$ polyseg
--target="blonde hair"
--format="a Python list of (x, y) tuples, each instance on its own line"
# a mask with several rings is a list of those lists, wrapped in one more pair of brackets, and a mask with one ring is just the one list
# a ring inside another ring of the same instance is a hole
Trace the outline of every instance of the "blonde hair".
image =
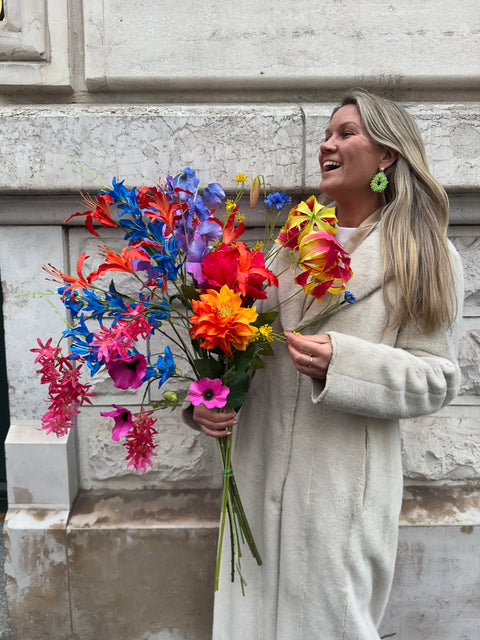
[[(384, 193), (385, 205), (382, 214), (383, 290), (390, 326), (399, 327), (412, 322), (417, 328), (429, 332), (452, 325), (456, 312), (456, 303), (454, 295), (454, 276), (447, 241), (448, 211), (449, 207), (447, 194), (443, 188), (433, 177), (428, 168), (424, 146), (418, 127), (406, 110), (393, 102), (371, 94), (363, 89), (352, 89), (343, 96), (342, 105), (353, 104), (357, 106), (366, 133), (375, 143), (398, 152), (398, 158), (385, 172), (389, 183)], [(399, 299), (395, 301), (388, 296), (387, 285), (392, 278), (396, 284)]]

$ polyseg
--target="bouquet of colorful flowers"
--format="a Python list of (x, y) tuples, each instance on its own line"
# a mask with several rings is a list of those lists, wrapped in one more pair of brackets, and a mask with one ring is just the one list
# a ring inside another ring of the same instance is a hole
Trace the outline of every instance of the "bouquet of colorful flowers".
[[(113, 418), (112, 440), (124, 439), (127, 465), (144, 472), (155, 454), (155, 411), (178, 407), (181, 403), (204, 404), (208, 407), (238, 411), (246, 397), (252, 371), (263, 366), (262, 358), (273, 354), (272, 341), (286, 339), (271, 328), (278, 311), (270, 310), (257, 314), (256, 302), (267, 298), (267, 289), (279, 283), (271, 267), (279, 250), (289, 250), (299, 274), (295, 277), (301, 291), (320, 299), (327, 293), (340, 294), (351, 275), (349, 256), (335, 240), (335, 211), (321, 207), (313, 196), (293, 208), (275, 243), (275, 227), (283, 207), (291, 201), (285, 193), (266, 194), (263, 176), (256, 177), (251, 183), (250, 200), (253, 208), (263, 187), (267, 212), (264, 240), (251, 247), (240, 239), (246, 228), (238, 209), (248, 177), (237, 173), (235, 199), (226, 200), (224, 221), (214, 215), (226, 197), (219, 183), (211, 183), (201, 190), (194, 171), (187, 168), (161, 186), (128, 189), (114, 178), (113, 185), (93, 198), (83, 196), (89, 209), (69, 217), (86, 216), (86, 227), (91, 234), (99, 236), (94, 223), (105, 228), (122, 227), (127, 242), (120, 253), (101, 245), (102, 264), (88, 274), (82, 273), (87, 254), (79, 256), (76, 276), (69, 276), (50, 264), (44, 267), (51, 278), (62, 286), (58, 289), (71, 320), (61, 339), (69, 339), (69, 356), (64, 355), (59, 344), (38, 342), (36, 362), (40, 364), (41, 383), (48, 384), (50, 404), (42, 419), (42, 428), (59, 436), (66, 434), (83, 403), (90, 403), (91, 387), (81, 375), (85, 365), (92, 376), (105, 369), (117, 389), (145, 388), (144, 400), (138, 414), (118, 405), (101, 415)], [(232, 579), (236, 568), (244, 588), (240, 562), (242, 538), (260, 565), (261, 560), (241, 502), (231, 464), (232, 435), (217, 440), (223, 475), (222, 513), (215, 588), (218, 588), (219, 561), (226, 518), (229, 518), (232, 547)], [(159, 389), (172, 377), (187, 383), (183, 390), (165, 391), (161, 399), (145, 405), (149, 386), (157, 383)], [(113, 272), (126, 273), (136, 285), (135, 294), (106, 277)], [(323, 311), (322, 317), (354, 299), (347, 291)], [(171, 344), (155, 354), (150, 347), (153, 334), (159, 334)], [(141, 340), (146, 344), (145, 354), (138, 348)]]

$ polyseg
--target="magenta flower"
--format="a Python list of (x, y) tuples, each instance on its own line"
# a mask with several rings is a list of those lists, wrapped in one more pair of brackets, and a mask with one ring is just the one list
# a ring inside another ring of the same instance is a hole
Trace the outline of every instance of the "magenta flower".
[(223, 408), (226, 404), (226, 399), (230, 391), (228, 387), (222, 385), (222, 382), (219, 378), (215, 379), (203, 378), (192, 383), (189, 390), (188, 399), (193, 405), (197, 406), (203, 403), (208, 408)]
[(112, 439), (115, 441), (119, 441), (120, 437), (126, 435), (129, 431), (133, 424), (133, 416), (129, 410), (114, 404), (111, 406), (115, 409), (110, 412), (101, 412), (101, 415), (105, 417), (110, 417), (114, 418), (114, 426), (112, 432)]
[(147, 359), (141, 354), (130, 357), (116, 359), (106, 363), (107, 370), (114, 383), (115, 387), (125, 390), (131, 388), (135, 389), (140, 387), (147, 369)]

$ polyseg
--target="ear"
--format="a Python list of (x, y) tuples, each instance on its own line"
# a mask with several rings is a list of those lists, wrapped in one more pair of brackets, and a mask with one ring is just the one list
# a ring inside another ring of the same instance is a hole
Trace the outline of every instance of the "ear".
[(392, 149), (384, 147), (382, 150), (380, 158), (379, 166), (385, 169), (391, 166), (398, 158), (398, 152)]

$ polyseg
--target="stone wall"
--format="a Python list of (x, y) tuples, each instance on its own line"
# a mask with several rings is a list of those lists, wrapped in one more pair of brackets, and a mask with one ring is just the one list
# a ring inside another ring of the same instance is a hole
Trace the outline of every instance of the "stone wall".
[[(332, 109), (346, 87), (362, 86), (402, 102), (420, 124), (433, 174), (447, 189), (451, 202), (450, 236), (464, 260), (466, 297), (460, 349), (463, 388), (452, 404), (434, 416), (403, 423), (403, 453), (406, 488), (396, 578), (382, 633), (396, 633), (398, 640), (474, 640), (480, 617), (471, 593), (480, 572), (476, 551), (480, 513), (480, 315), (479, 311), (480, 217), (480, 130), (479, 123), (480, 19), (477, 0), (467, 0), (454, 7), (445, 0), (409, 4), (368, 0), (325, 2), (244, 2), (228, 5), (223, 1), (173, 3), (169, 0), (86, 0), (82, 2), (5, 0), (7, 21), (0, 26), (0, 95), (2, 167), (0, 174), (0, 256), (12, 425), (7, 441), (9, 512), (7, 519), (9, 594), (12, 623), (21, 639), (121, 637), (119, 614), (130, 612), (114, 587), (112, 572), (129, 589), (158, 594), (159, 606), (138, 630), (138, 638), (178, 640), (208, 638), (211, 612), (211, 562), (216, 541), (213, 503), (220, 482), (214, 443), (185, 427), (176, 413), (162, 416), (155, 468), (143, 475), (126, 472), (122, 447), (110, 439), (111, 422), (99, 413), (120, 395), (104, 378), (95, 382), (95, 404), (82, 412), (75, 432), (55, 444), (36, 429), (46, 396), (37, 379), (30, 347), (63, 330), (62, 320), (39, 292), (55, 288), (45, 281), (40, 267), (48, 261), (71, 273), (82, 250), (94, 251), (96, 243), (77, 220), (64, 226), (61, 221), (79, 209), (78, 191), (97, 191), (115, 176), (130, 186), (155, 183), (159, 177), (191, 165), (204, 183), (215, 179), (232, 191), (235, 172), (263, 173), (270, 188), (284, 190), (298, 198), (318, 192), (318, 145)], [(181, 577), (174, 587), (183, 599), (177, 609), (165, 595), (176, 538), (184, 556), (178, 558)], [(145, 572), (154, 556), (153, 576), (138, 576), (133, 565), (118, 569), (133, 547)], [(90, 626), (85, 622), (100, 593), (104, 607), (119, 616), (99, 616)], [(122, 405), (137, 407), (139, 393), (121, 393)], [(49, 587), (50, 607), (41, 606), (46, 583)], [(260, 225), (260, 209), (249, 217), (250, 226)], [(175, 497), (179, 513), (171, 515)]]

